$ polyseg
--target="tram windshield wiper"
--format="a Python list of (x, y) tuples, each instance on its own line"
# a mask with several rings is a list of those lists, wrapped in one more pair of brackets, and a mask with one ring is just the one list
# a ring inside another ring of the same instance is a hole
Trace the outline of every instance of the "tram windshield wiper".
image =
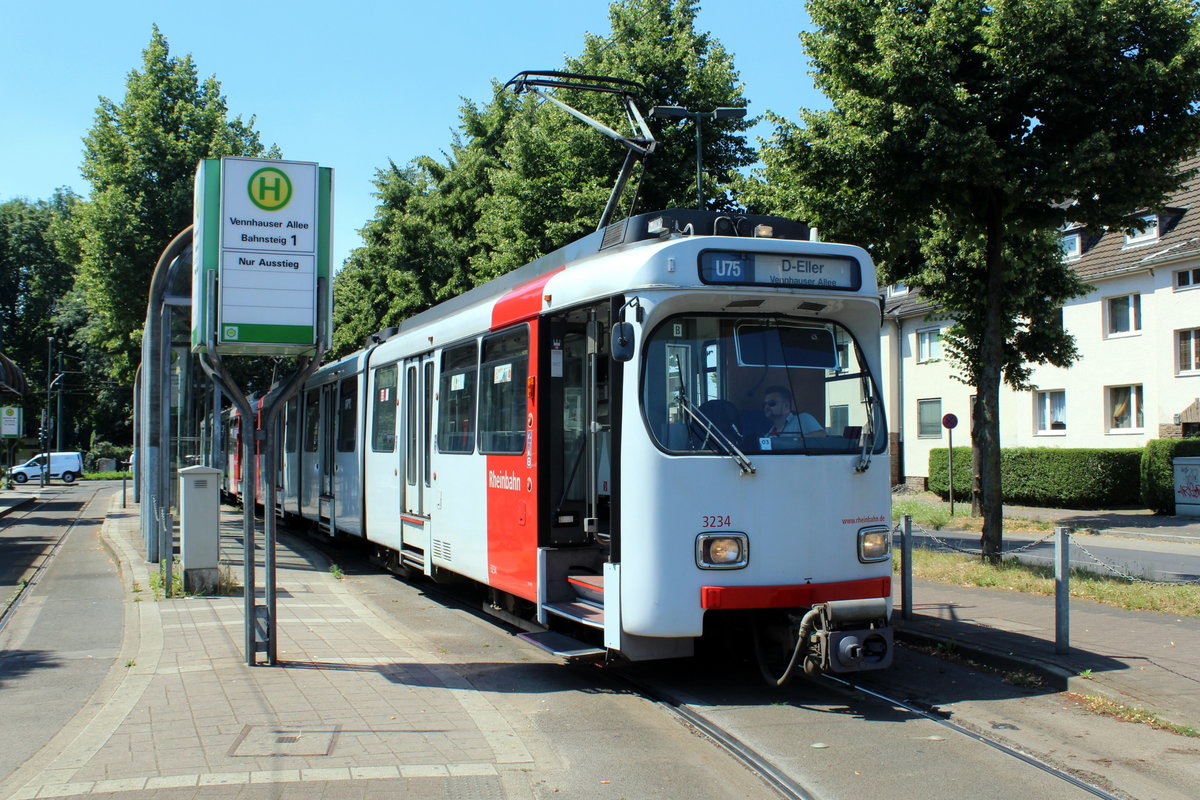
[(743, 475), (756, 473), (756, 469), (746, 455), (702, 412), (697, 408), (693, 407), (683, 391), (679, 391), (676, 396), (676, 401), (680, 409), (700, 426), (705, 433), (706, 440), (711, 439), (720, 451), (734, 460)]
[(861, 452), (855, 468), (855, 472), (865, 472), (871, 466), (871, 452), (876, 434), (876, 400), (872, 392), (868, 376), (864, 375), (862, 379), (862, 387), (866, 417), (866, 425), (862, 434), (863, 439)]

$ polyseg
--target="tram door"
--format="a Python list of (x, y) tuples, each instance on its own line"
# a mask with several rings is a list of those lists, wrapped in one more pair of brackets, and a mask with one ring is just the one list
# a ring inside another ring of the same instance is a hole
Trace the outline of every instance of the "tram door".
[(592, 543), (607, 544), (611, 529), (611, 402), (608, 338), (609, 305), (605, 304), (576, 310), (552, 319), (549, 328), (549, 397), (550, 515), (544, 545), (555, 546)]
[(321, 396), (320, 401), (321, 409), (320, 422), (321, 426), (318, 458), (319, 470), (319, 495), (320, 517), (328, 520), (331, 526), (331, 533), (335, 517), (333, 509), (336, 426), (337, 416), (338, 386), (336, 382), (330, 382), (320, 387)]
[(404, 363), (403, 435), (404, 447), (402, 536), (404, 544), (423, 550), (429, 533), (428, 525), (432, 474), (431, 457), (433, 423), (432, 410), (434, 387), (434, 359), (432, 353), (408, 359)]

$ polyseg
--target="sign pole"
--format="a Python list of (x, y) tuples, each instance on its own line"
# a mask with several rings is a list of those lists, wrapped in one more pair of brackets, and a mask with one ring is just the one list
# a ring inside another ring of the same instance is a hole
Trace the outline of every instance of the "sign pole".
[(954, 514), (954, 492), (953, 469), (954, 448), (953, 447), (953, 431), (957, 424), (957, 416), (951, 413), (948, 413), (942, 417), (942, 425), (947, 429), (949, 450), (948, 457), (949, 503), (951, 519)]
[[(268, 665), (276, 663), (275, 499), (277, 418), (290, 397), (298, 391), (317, 366), (328, 345), (331, 322), (331, 276), (332, 170), (315, 163), (229, 157), (203, 160), (198, 164), (195, 186), (193, 254), (192, 350), (200, 355), (201, 365), (232, 399), (240, 414), (244, 515), (244, 585), (246, 665), (254, 666), (259, 652), (266, 652)], [(254, 407), (229, 373), (223, 357), (230, 356), (299, 356), (298, 369)], [(263, 483), (264, 604), (257, 604), (255, 510), (257, 489), (256, 470)]]

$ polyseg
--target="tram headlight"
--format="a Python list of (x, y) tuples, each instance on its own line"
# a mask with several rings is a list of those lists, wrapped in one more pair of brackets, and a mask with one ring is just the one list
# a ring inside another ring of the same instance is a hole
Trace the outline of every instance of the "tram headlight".
[(700, 569), (735, 569), (745, 567), (748, 563), (748, 538), (747, 534), (722, 532), (711, 534), (701, 534), (697, 537), (696, 552), (696, 563)]
[(860, 561), (866, 563), (884, 561), (890, 557), (890, 546), (891, 532), (889, 528), (883, 527), (869, 527), (860, 529), (858, 533), (858, 557)]

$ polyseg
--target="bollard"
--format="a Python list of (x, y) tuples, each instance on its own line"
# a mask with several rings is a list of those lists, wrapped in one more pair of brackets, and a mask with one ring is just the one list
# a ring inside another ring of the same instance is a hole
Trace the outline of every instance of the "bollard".
[(1055, 653), (1064, 654), (1069, 653), (1069, 544), (1070, 528), (1058, 526), (1055, 530)]
[(901, 613), (902, 619), (907, 620), (912, 619), (912, 524), (910, 515), (902, 515), (901, 520)]

